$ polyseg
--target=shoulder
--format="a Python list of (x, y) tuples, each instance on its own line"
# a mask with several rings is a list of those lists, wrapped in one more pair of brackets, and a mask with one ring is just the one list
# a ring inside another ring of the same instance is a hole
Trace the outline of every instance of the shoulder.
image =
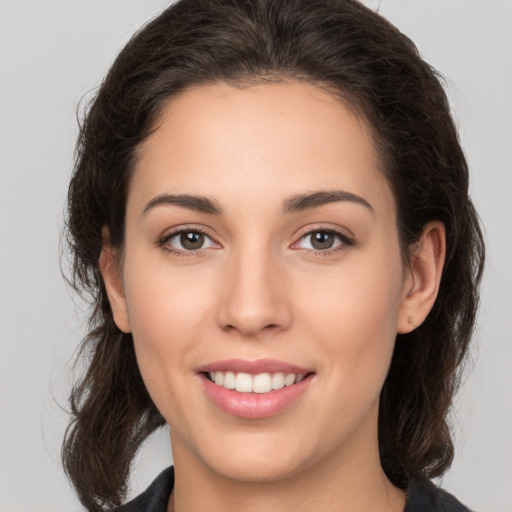
[(436, 486), (428, 478), (420, 477), (409, 482), (408, 491), (408, 495), (406, 505), (404, 512), (472, 512), (467, 507), (462, 504), (452, 495)]
[(162, 472), (143, 493), (139, 495), (131, 501), (111, 512), (166, 512), (170, 495), (174, 485), (174, 468), (171, 466)]
[[(409, 481), (408, 490), (408, 495), (406, 505), (404, 512), (472, 512), (468, 508), (459, 502), (454, 496), (434, 485), (431, 481), (423, 477)], [(114, 510), (113, 512), (166, 512), (169, 498), (174, 485), (174, 467), (169, 467), (160, 474), (143, 493), (139, 495), (128, 503)]]

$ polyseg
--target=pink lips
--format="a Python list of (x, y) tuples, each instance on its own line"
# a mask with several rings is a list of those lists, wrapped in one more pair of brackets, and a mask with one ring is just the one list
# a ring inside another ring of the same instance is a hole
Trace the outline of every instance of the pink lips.
[(272, 373), (281, 372), (285, 373), (306, 374), (312, 372), (312, 370), (273, 359), (262, 359), (254, 361), (251, 361), (239, 359), (231, 359), (211, 363), (199, 368), (197, 371), (205, 373), (219, 371), (231, 371), (235, 373), (242, 372), (252, 374), (257, 374), (267, 372)]
[[(198, 369), (198, 374), (206, 394), (221, 410), (230, 415), (246, 419), (261, 419), (277, 415), (301, 397), (308, 388), (314, 377), (312, 370), (282, 362), (277, 360), (267, 359), (252, 361), (237, 359), (218, 361), (204, 366)], [(292, 385), (264, 393), (249, 393), (230, 390), (216, 384), (207, 378), (206, 373), (218, 371), (238, 373), (242, 372), (254, 375), (262, 373), (274, 373), (281, 372), (287, 374), (307, 374), (303, 380)]]

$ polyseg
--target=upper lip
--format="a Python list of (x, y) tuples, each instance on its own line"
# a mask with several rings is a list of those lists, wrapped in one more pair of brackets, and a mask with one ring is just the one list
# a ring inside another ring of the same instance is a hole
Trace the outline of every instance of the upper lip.
[(299, 366), (275, 359), (261, 359), (255, 360), (231, 359), (212, 362), (200, 367), (197, 371), (200, 373), (205, 373), (221, 371), (222, 372), (230, 371), (234, 373), (246, 373), (254, 375), (262, 373), (275, 373), (279, 372), (286, 373), (303, 374), (312, 373), (311, 369)]

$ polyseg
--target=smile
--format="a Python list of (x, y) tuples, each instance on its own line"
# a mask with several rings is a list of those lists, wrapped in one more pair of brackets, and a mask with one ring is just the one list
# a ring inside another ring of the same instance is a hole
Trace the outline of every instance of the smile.
[(197, 373), (205, 393), (212, 404), (225, 413), (243, 419), (263, 419), (278, 415), (299, 401), (314, 381), (316, 374), (312, 369), (300, 367), (280, 361), (267, 359), (255, 361), (249, 361), (237, 359), (220, 361), (201, 367)]
[(224, 372), (219, 371), (215, 372), (208, 372), (207, 377), (217, 385), (229, 390), (235, 390), (239, 392), (252, 393), (258, 393), (262, 394), (281, 389), (285, 387), (290, 386), (302, 381), (306, 376), (305, 372), (300, 374), (279, 372), (273, 373), (261, 373), (254, 375), (242, 372), (236, 373), (229, 371)]

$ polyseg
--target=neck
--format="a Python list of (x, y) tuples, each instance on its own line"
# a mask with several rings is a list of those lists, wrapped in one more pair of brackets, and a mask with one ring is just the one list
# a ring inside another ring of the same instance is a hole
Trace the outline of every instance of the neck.
[(215, 471), (198, 459), (190, 456), (190, 452), (184, 452), (174, 445), (173, 449), (175, 465), (175, 487), (169, 503), (168, 512), (190, 512), (200, 510), (216, 512), (259, 512), (263, 510), (271, 510), (275, 512), (304, 512), (313, 510), (320, 512), (402, 512), (405, 505), (405, 493), (393, 486), (384, 473), (380, 464), (376, 435), (372, 446), (368, 447), (368, 437), (366, 437), (365, 456), (361, 458), (360, 451), (352, 449), (343, 453), (332, 453), (327, 457), (323, 457), (321, 463), (314, 463), (281, 479), (269, 481), (242, 481), (227, 477)]

